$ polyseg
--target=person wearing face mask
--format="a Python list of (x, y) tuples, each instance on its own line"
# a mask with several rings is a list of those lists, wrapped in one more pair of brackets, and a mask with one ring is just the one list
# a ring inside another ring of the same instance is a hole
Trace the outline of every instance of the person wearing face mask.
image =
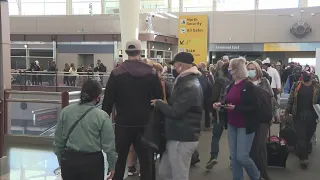
[(166, 104), (163, 100), (156, 99), (151, 101), (151, 104), (160, 111), (162, 112), (165, 118), (164, 122), (165, 132), (164, 134), (167, 141), (165, 151), (160, 161), (159, 168), (159, 176), (165, 180), (189, 180), (189, 174), (192, 155), (197, 149), (200, 132), (200, 123), (202, 118), (203, 100), (203, 93), (201, 85), (198, 78), (202, 75), (197, 68), (198, 67), (192, 65), (194, 58), (192, 54), (185, 52), (181, 52), (176, 55), (171, 63), (179, 74), (175, 80), (172, 92)]
[(301, 66), (296, 66), (293, 70), (291, 75), (289, 75), (286, 81), (286, 83), (284, 87), (284, 93), (286, 94), (290, 94), (291, 88), (294, 83), (300, 80), (301, 76), (302, 68)]
[[(260, 118), (260, 124), (259, 129), (256, 133), (253, 142), (250, 154), (250, 156), (260, 171), (260, 173), (261, 177), (265, 180), (270, 180), (270, 178), (267, 171), (268, 166), (267, 161), (267, 151), (266, 142), (268, 135), (268, 130), (272, 119), (268, 119)], [(261, 68), (260, 67), (257, 63), (253, 61), (254, 62), (249, 62), (247, 66), (249, 80), (254, 84), (265, 90), (272, 96), (273, 96), (273, 92), (269, 82), (267, 79), (263, 77)], [(275, 101), (272, 102), (276, 103)]]
[(286, 114), (291, 114), (293, 117), (293, 124), (295, 131), (297, 135), (297, 149), (296, 149), (298, 157), (300, 160), (300, 165), (302, 169), (308, 168), (309, 163), (308, 156), (309, 152), (312, 147), (312, 145), (310, 141), (316, 129), (317, 121), (318, 117), (313, 107), (314, 104), (320, 104), (319, 87), (319, 83), (311, 79), (311, 73), (304, 71), (302, 74), (302, 80), (298, 81), (292, 86), (291, 90), (286, 109)]
[(107, 113), (100, 109), (95, 107), (100, 101), (102, 90), (102, 88), (99, 82), (92, 80), (88, 80), (83, 84), (80, 96), (80, 104), (73, 104), (66, 107), (61, 111), (60, 118), (57, 123), (57, 125), (54, 140), (54, 152), (58, 159), (59, 164), (61, 167), (62, 178), (65, 180), (72, 180), (76, 179), (85, 180), (105, 180), (105, 167), (104, 158), (102, 151), (106, 153), (106, 159), (108, 163), (110, 172), (111, 173), (107, 179), (112, 179), (114, 174), (115, 166), (117, 159), (117, 154), (115, 148), (115, 137), (112, 122)]
[(212, 107), (218, 111), (224, 108), (228, 123), (227, 133), (228, 135), (228, 141), (231, 159), (233, 179), (236, 180), (244, 179), (243, 169), (245, 169), (251, 180), (260, 180), (260, 174), (255, 164), (249, 155), (254, 137), (259, 128), (260, 122), (257, 120), (259, 116), (258, 111), (259, 113), (258, 95), (255, 91), (255, 85), (247, 79), (248, 75), (246, 67), (246, 59), (241, 57), (230, 60), (229, 73), (233, 80), (232, 84), (226, 89), (225, 103), (221, 102), (215, 102)]

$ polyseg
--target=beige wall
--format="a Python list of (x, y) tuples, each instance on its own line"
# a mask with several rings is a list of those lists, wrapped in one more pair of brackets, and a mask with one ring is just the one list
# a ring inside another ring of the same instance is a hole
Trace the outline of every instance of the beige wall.
[(97, 60), (99, 60), (100, 59), (102, 63), (106, 66), (108, 71), (112, 70), (115, 65), (114, 64), (114, 55), (112, 54), (94, 54), (94, 62), (95, 66), (97, 64)]
[[(96, 15), (92, 16), (88, 15), (70, 15), (68, 16), (11, 16), (10, 21), (11, 33), (14, 34), (49, 34), (47, 33), (62, 34), (90, 33), (97, 34), (120, 34), (120, 23), (118, 15)], [(169, 19), (154, 18), (153, 22), (155, 30), (163, 33), (168, 35), (169, 29)], [(147, 29), (147, 23), (145, 22), (146, 16), (142, 14), (140, 17), (140, 33)]]
[[(302, 13), (299, 8), (291, 9), (265, 10), (253, 11), (225, 12), (220, 12), (186, 13), (184, 14), (208, 14), (210, 23), (210, 43), (243, 43), (276, 42), (311, 42), (320, 41), (320, 7), (314, 7), (312, 8), (304, 8)], [(84, 33), (103, 34), (116, 34), (120, 33), (120, 23), (118, 15), (106, 15), (84, 16), (48, 16), (10, 17), (11, 34), (16, 34), (25, 33), (30, 34), (34, 33), (41, 34), (55, 33), (68, 34)], [(178, 24), (178, 20), (173, 18), (165, 19), (161, 19), (156, 16), (153, 20), (154, 31), (162, 33), (166, 35), (177, 35)], [(312, 33), (305, 38), (299, 39), (290, 34), (289, 30), (293, 24), (299, 20), (306, 21), (312, 28)], [(147, 27), (145, 20), (145, 15), (140, 15), (140, 31), (143, 32)], [(311, 13), (315, 13), (314, 17)]]
[(76, 67), (78, 66), (77, 62), (78, 64), (78, 54), (70, 53), (57, 53), (57, 59), (56, 61), (58, 70), (61, 71), (65, 68), (64, 67), (65, 63), (68, 63), (70, 65), (72, 63), (73, 63), (77, 66)]

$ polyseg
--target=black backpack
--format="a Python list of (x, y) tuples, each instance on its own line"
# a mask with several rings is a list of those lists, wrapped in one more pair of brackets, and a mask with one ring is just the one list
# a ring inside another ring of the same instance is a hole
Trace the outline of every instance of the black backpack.
[(254, 86), (254, 90), (256, 95), (257, 95), (258, 100), (257, 103), (259, 107), (258, 109), (259, 117), (261, 122), (269, 122), (271, 121), (273, 117), (272, 104), (272, 95), (267, 91), (258, 86)]

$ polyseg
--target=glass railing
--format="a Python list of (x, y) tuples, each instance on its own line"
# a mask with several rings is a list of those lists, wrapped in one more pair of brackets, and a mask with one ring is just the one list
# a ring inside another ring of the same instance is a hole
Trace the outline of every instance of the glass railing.
[[(40, 132), (40, 136), (47, 137), (53, 137), (55, 135), (56, 127), (57, 127), (55, 123), (53, 126), (47, 129), (41, 133)], [(96, 107), (101, 109), (102, 107), (102, 99), (96, 106)], [(75, 103), (77, 102), (75, 101), (69, 101)], [(104, 97), (100, 98), (103, 99), (103, 98)]]
[(44, 86), (49, 87), (47, 86), (66, 87), (81, 87), (85, 81), (89, 79), (93, 79), (99, 81), (103, 87), (104, 86), (105, 86), (108, 79), (110, 73), (95, 72), (78, 72), (74, 74), (67, 73), (63, 72), (54, 71), (50, 72), (46, 71), (16, 71), (11, 73), (11, 81), (13, 86)]

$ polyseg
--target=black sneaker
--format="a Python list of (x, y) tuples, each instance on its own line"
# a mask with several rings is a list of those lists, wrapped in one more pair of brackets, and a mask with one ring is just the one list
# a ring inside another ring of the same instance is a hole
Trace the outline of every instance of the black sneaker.
[(307, 160), (301, 160), (300, 163), (301, 168), (303, 169), (307, 169), (309, 165), (309, 161)]
[(206, 169), (211, 170), (214, 166), (214, 164), (215, 166), (218, 162), (216, 158), (211, 158), (206, 165)]
[(130, 166), (132, 167), (128, 167), (128, 176), (132, 176), (136, 174), (137, 172), (137, 170), (135, 166)]
[(191, 166), (193, 166), (200, 162), (199, 155), (196, 155), (192, 157), (191, 162)]

